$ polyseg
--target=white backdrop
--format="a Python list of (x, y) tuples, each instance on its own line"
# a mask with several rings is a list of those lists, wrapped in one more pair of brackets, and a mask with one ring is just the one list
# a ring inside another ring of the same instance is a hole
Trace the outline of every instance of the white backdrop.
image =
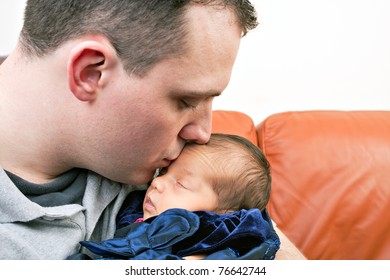
[[(272, 113), (293, 110), (329, 109), (346, 110), (390, 110), (390, 1), (386, 0), (252, 0), (257, 9), (260, 25), (256, 30), (249, 33), (242, 41), (241, 48), (233, 72), (231, 82), (221, 97), (216, 98), (213, 109), (239, 110), (251, 116), (256, 124)], [(0, 56), (9, 53), (15, 45), (22, 24), (24, 0), (1, 0), (0, 5)]]

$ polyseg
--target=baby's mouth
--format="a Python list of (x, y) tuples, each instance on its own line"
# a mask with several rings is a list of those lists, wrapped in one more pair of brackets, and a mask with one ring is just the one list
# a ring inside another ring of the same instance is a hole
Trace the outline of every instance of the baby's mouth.
[(144, 208), (147, 210), (156, 210), (154, 205), (150, 197), (148, 196), (146, 196), (144, 203)]

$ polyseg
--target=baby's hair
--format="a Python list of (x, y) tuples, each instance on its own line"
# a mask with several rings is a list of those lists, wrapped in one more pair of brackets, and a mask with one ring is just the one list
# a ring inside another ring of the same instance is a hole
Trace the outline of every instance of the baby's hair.
[(212, 185), (219, 198), (218, 207), (217, 211), (236, 211), (242, 209), (249, 209), (256, 208), (263, 210), (266, 206), (269, 200), (271, 188), (271, 177), (270, 164), (260, 149), (246, 138), (240, 136), (228, 134), (218, 134), (216, 133), (211, 135), (209, 142), (204, 145), (189, 144), (189, 145), (204, 146), (206, 152), (213, 164), (213, 169), (217, 172), (211, 179)]

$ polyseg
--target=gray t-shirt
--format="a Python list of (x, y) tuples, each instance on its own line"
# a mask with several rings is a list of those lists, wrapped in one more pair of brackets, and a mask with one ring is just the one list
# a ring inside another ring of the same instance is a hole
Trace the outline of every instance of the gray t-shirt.
[(115, 222), (116, 216), (124, 200), (129, 192), (138, 188), (117, 183), (107, 179), (95, 173), (82, 170), (74, 170), (61, 176), (55, 181), (46, 185), (35, 185), (27, 182), (9, 173), (0, 168), (0, 259), (64, 259), (80, 251), (79, 241), (86, 240), (100, 241), (106, 239), (112, 238), (115, 231)]
[(42, 184), (37, 184), (31, 183), (7, 171), (5, 172), (15, 185), (27, 198), (43, 207), (48, 207), (59, 206), (69, 204), (81, 204), (86, 185), (88, 171), (84, 169), (79, 169), (75, 168), (63, 174), (50, 183)]

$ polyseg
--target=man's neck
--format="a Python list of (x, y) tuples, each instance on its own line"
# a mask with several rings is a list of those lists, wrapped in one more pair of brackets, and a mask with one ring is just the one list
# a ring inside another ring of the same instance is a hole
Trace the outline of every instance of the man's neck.
[[(62, 120), (60, 112), (54, 108), (55, 104), (50, 102), (50, 95), (41, 92), (45, 90), (50, 93), (49, 83), (39, 71), (39, 65), (30, 62), (22, 63), (23, 60), (16, 50), (0, 67), (0, 167), (32, 183), (44, 183), (49, 182), (57, 176), (70, 169), (65, 160), (66, 140), (57, 127)], [(31, 73), (37, 73), (37, 77), (31, 77)]]

